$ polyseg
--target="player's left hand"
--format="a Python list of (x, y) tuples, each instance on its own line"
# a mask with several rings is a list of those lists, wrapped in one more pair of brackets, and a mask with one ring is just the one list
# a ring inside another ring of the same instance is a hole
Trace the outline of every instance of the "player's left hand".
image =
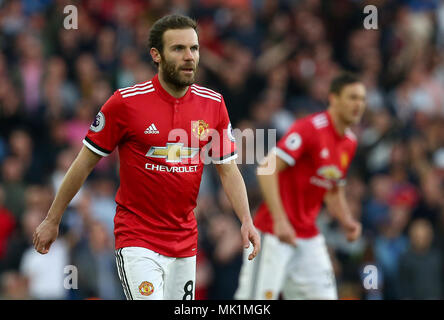
[(350, 242), (357, 240), (361, 235), (362, 231), (362, 227), (361, 223), (357, 222), (358, 221), (353, 221), (344, 226), (346, 238)]
[(244, 223), (243, 223), (241, 227), (241, 233), (243, 245), (245, 249), (249, 248), (250, 244), (250, 241), (253, 245), (253, 251), (248, 257), (249, 261), (255, 258), (260, 250), (261, 244), (259, 235), (256, 229), (251, 221), (248, 222)]

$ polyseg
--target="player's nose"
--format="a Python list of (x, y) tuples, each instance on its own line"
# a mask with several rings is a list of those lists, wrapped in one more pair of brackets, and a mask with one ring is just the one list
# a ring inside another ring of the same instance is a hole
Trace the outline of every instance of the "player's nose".
[(184, 59), (184, 60), (188, 61), (192, 61), (194, 60), (194, 56), (190, 48), (188, 48), (185, 50)]

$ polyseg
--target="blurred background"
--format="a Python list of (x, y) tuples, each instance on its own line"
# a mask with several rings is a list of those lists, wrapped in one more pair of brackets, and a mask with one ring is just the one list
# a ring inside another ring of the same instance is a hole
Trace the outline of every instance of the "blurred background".
[[(317, 0), (84, 0), (0, 0), (0, 299), (124, 299), (123, 291), (118, 279), (114, 257), (113, 221), (115, 210), (114, 196), (119, 182), (116, 152), (101, 160), (64, 215), (59, 238), (45, 257), (32, 249), (32, 233), (45, 216), (65, 173), (82, 145), (82, 141), (95, 115), (114, 90), (150, 79), (155, 73), (147, 48), (148, 33), (154, 21), (168, 13), (186, 14), (198, 19), (201, 56), (198, 83), (223, 93), (234, 129), (276, 129), (279, 138), (294, 120), (306, 114), (326, 109), (329, 81), (342, 69), (358, 72), (368, 89), (368, 107), (361, 124), (353, 129), (359, 138), (359, 147), (348, 176), (347, 195), (352, 211), (363, 222), (363, 238), (354, 244), (347, 243), (338, 226), (325, 211), (319, 215), (319, 225), (326, 238), (334, 266), (340, 299), (444, 299), (444, 189), (444, 1), (434, 0), (325, 1)], [(233, 299), (242, 260), (242, 249), (238, 222), (223, 191), (214, 168), (206, 166), (196, 213), (200, 232), (197, 262), (197, 299)], [(253, 165), (241, 165), (253, 215), (261, 200)], [(378, 30), (365, 30), (363, 7), (369, 3), (378, 7)], [(363, 267), (374, 264), (378, 269), (378, 289), (363, 289)], [(78, 30), (63, 29), (64, 7), (71, 4), (78, 8)], [(63, 289), (65, 265), (75, 265), (78, 270), (78, 290)]]

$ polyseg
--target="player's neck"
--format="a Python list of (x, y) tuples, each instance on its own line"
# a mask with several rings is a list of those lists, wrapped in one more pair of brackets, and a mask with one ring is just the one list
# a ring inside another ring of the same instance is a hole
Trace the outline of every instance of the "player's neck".
[(163, 78), (162, 73), (159, 72), (158, 77), (160, 83), (163, 89), (169, 93), (172, 96), (176, 98), (180, 98), (184, 96), (186, 93), (188, 89), (188, 86), (182, 87), (178, 87), (170, 83), (166, 82)]
[(348, 124), (344, 123), (340, 118), (338, 114), (336, 113), (332, 107), (328, 107), (327, 111), (331, 118), (333, 123), (333, 126), (336, 132), (341, 136), (343, 136), (344, 135), (347, 128), (348, 128)]

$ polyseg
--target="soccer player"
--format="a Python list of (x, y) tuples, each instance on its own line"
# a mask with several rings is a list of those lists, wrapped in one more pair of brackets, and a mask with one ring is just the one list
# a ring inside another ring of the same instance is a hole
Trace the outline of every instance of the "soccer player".
[(252, 221), (244, 181), (234, 161), (237, 156), (235, 143), (224, 99), (220, 94), (210, 89), (193, 84), (199, 60), (199, 47), (196, 22), (187, 16), (171, 15), (159, 19), (152, 27), (149, 38), (150, 54), (159, 71), (151, 80), (130, 87), (117, 90), (101, 108), (83, 141), (84, 145), (68, 171), (47, 215), (35, 232), (33, 241), (36, 251), (46, 255), (57, 236), (62, 214), (89, 174), (101, 158), (107, 156), (118, 146), (120, 163), (120, 186), (116, 196), (117, 207), (114, 222), (116, 260), (120, 279), (127, 299), (194, 299), (197, 244), (197, 225), (194, 213), (204, 162), (200, 152), (208, 147), (208, 154), (214, 161), (224, 189), (235, 211), (242, 223), (241, 232), (244, 247), (248, 247), (251, 241), (254, 249), (248, 259), (254, 259), (260, 248), (260, 239)]
[[(258, 179), (265, 202), (259, 208), (254, 219), (255, 226), (260, 230), (262, 249), (257, 258), (251, 263), (244, 261), (239, 278), (239, 286), (235, 295), (235, 299), (277, 299), (281, 292), (284, 299), (338, 299), (334, 275), (323, 235), (316, 228), (316, 218), (324, 201), (328, 210), (340, 223), (348, 240), (353, 241), (361, 236), (361, 224), (354, 219), (347, 204), (344, 192), (345, 177), (350, 163), (355, 153), (357, 141), (349, 127), (360, 121), (365, 108), (366, 91), (364, 85), (353, 74), (345, 73), (333, 79), (330, 89), (328, 109), (324, 112), (316, 113), (298, 120), (293, 123), (289, 130), (266, 157), (258, 170)], [(272, 174), (260, 174), (259, 170), (266, 167), (276, 168)]]

